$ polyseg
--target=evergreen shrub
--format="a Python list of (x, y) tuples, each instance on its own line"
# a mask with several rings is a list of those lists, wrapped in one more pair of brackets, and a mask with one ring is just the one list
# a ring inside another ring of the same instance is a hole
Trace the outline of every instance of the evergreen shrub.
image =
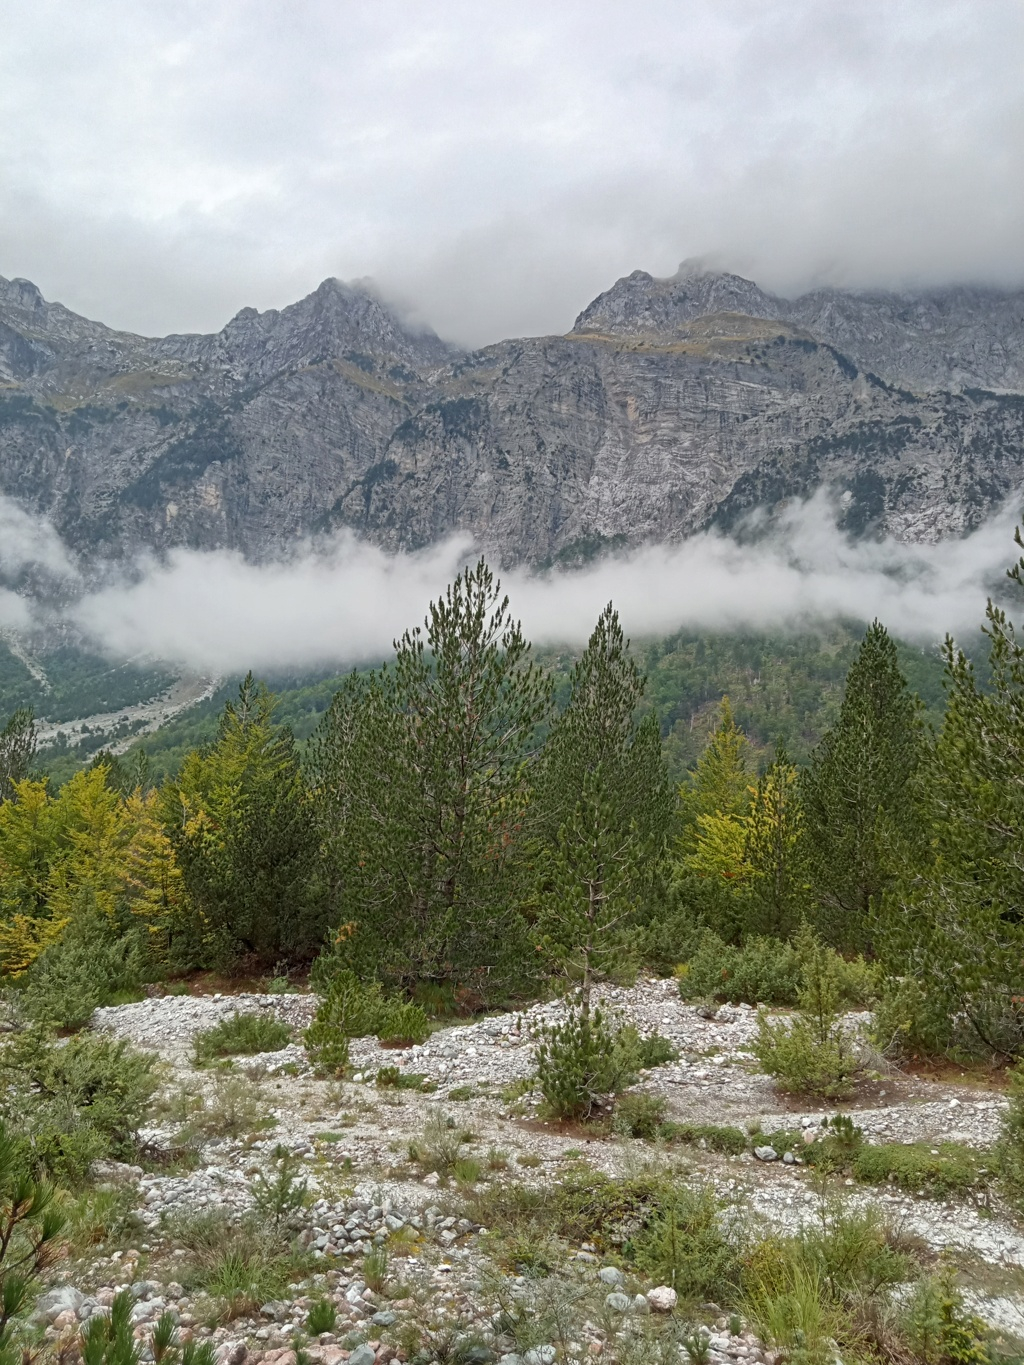
[[(708, 999), (723, 1003), (740, 1003), (791, 1006), (798, 1004), (809, 956), (821, 951), (812, 931), (805, 925), (790, 941), (762, 936), (750, 938), (741, 946), (728, 944), (710, 930), (705, 932), (693, 957), (680, 973), (680, 994), (685, 1000)], [(839, 1003), (849, 1006), (869, 1005), (878, 994), (874, 969), (861, 956), (847, 961), (831, 949), (825, 949), (835, 974)]]
[(397, 997), (386, 998), (380, 983), (374, 980), (362, 981), (351, 970), (341, 969), (330, 978), (314, 1019), (304, 1036), (307, 1051), (317, 1068), (338, 1075), (348, 1064), (350, 1038), (377, 1035), (381, 1042), (405, 1046), (425, 1041), (430, 1031), (429, 1019), (420, 1006)]
[(236, 1055), (252, 1055), (280, 1051), (291, 1041), (291, 1029), (284, 1023), (269, 1015), (236, 1013), (212, 1027), (197, 1034), (194, 1043), (195, 1063), (201, 1067), (218, 1058)]
[(587, 1009), (577, 1001), (568, 1010), (564, 1021), (540, 1028), (535, 1056), (539, 1088), (551, 1113), (563, 1119), (588, 1119), (612, 1096), (634, 1082), (643, 1065), (640, 1059), (642, 1042), (635, 1029), (622, 1027), (598, 1007)]
[(665, 1121), (667, 1106), (663, 1097), (641, 1093), (628, 1093), (618, 1099), (615, 1106), (613, 1121), (614, 1132), (630, 1137), (649, 1140), (658, 1137)]
[(84, 1026), (98, 1007), (140, 999), (143, 978), (143, 955), (137, 932), (119, 933), (114, 925), (94, 913), (73, 921), (60, 938), (37, 959), (26, 975), (22, 998), (26, 1015), (31, 1019), (63, 1029), (78, 1029)]
[(22, 1138), (26, 1161), (36, 1170), (70, 1184), (81, 1182), (93, 1160), (102, 1157), (126, 1158), (134, 1153), (136, 1132), (143, 1121), (158, 1083), (154, 1075), (155, 1058), (133, 1050), (127, 1042), (104, 1034), (81, 1033), (60, 1044), (36, 1027), (17, 1033), (0, 1053), (0, 1078), (5, 1084), (3, 1106), (12, 1131)]
[(800, 1010), (796, 1018), (772, 1022), (763, 1012), (758, 1019), (758, 1034), (752, 1049), (764, 1071), (774, 1078), (779, 1089), (785, 1092), (837, 1098), (849, 1093), (860, 1069), (856, 1037), (845, 1027), (841, 1014), (842, 989), (838, 955), (812, 939), (804, 956), (803, 983), (798, 994)]
[(636, 1268), (656, 1283), (672, 1286), (684, 1303), (694, 1304), (707, 1299), (721, 1302), (735, 1292), (740, 1280), (741, 1266), (738, 1246), (723, 1223), (723, 1206), (710, 1187), (675, 1185), (660, 1200), (654, 1213), (632, 1244)]

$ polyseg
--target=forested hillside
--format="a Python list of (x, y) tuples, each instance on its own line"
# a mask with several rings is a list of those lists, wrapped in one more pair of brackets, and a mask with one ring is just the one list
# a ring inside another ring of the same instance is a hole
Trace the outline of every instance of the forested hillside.
[[(723, 695), (729, 695), (737, 718), (762, 763), (780, 736), (797, 761), (803, 762), (837, 714), (846, 674), (864, 629), (850, 623), (808, 633), (779, 635), (682, 633), (658, 641), (635, 641), (630, 651), (649, 680), (641, 706), (657, 713), (670, 774), (679, 781), (699, 757)], [(236, 694), (241, 678), (226, 679), (210, 699), (186, 710), (132, 747), (144, 749), (153, 780), (174, 774), (188, 750), (213, 740), (224, 704)], [(345, 676), (331, 673), (298, 678), (271, 674), (264, 680), (274, 695), (274, 723), (289, 726), (301, 748), (309, 740)], [(942, 660), (938, 646), (922, 648), (897, 642), (900, 664), (911, 687), (923, 700), (927, 721), (938, 724), (944, 704)], [(52, 742), (39, 754), (38, 765), (58, 785), (92, 760), (110, 741), (101, 731), (69, 747), (67, 740)], [(570, 674), (580, 651), (539, 649), (535, 656), (554, 676), (556, 705), (563, 705), (568, 695)]]

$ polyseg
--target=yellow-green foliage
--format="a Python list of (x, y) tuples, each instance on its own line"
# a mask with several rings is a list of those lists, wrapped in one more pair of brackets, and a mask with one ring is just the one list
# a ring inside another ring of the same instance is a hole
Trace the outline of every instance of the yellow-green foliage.
[(0, 805), (0, 969), (15, 976), (25, 972), (75, 918), (87, 913), (115, 924), (125, 916), (136, 916), (159, 934), (165, 932), (181, 904), (180, 873), (157, 816), (155, 794), (123, 797), (107, 783), (105, 767), (76, 773), (54, 797), (45, 781), (24, 780), (15, 785), (15, 799)]

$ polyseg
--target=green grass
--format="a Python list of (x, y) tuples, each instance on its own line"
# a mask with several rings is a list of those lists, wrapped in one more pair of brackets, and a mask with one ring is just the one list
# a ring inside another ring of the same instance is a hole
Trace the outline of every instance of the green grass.
[(925, 1194), (935, 1197), (968, 1196), (984, 1189), (993, 1173), (992, 1165), (984, 1155), (963, 1144), (952, 1142), (932, 1144), (918, 1142), (907, 1144), (860, 1145), (848, 1167), (854, 1179), (871, 1184), (893, 1184), (909, 1192)]
[(219, 1058), (279, 1051), (286, 1047), (291, 1040), (291, 1029), (284, 1023), (270, 1016), (251, 1014), (235, 1014), (215, 1026), (196, 1035), (194, 1047), (196, 1065), (206, 1065)]

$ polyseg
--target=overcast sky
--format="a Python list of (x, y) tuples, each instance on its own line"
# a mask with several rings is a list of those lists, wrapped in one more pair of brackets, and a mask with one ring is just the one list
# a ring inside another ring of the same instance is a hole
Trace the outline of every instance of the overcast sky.
[(310, 291), (324, 276), (368, 277), (443, 334), (474, 345), (509, 335), (566, 330), (589, 299), (633, 268), (670, 275), (683, 257), (703, 256), (785, 293), (821, 281), (857, 284), (933, 283), (967, 279), (1024, 284), (1024, 2), (1008, 0), (427, 0), (6, 0), (0, 35), (0, 275), (33, 278), (47, 296), (116, 326), (147, 332), (218, 329), (240, 306), (278, 307)]

